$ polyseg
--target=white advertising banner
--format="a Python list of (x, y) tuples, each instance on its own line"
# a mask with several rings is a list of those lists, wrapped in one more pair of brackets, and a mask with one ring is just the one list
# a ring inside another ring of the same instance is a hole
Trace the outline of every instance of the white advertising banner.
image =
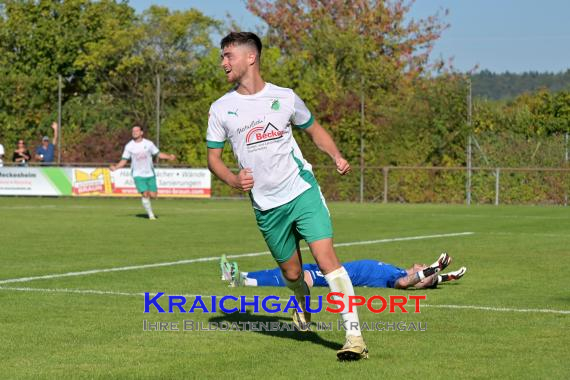
[[(122, 169), (112, 172), (107, 168), (73, 168), (72, 181), (72, 194), (75, 196), (136, 196), (138, 195), (133, 178), (130, 173), (130, 169)], [(172, 169), (160, 168), (155, 170), (159, 197), (211, 197), (211, 175), (208, 169)]]
[[(64, 168), (55, 167), (0, 167), (0, 195), (33, 196), (139, 196), (129, 169), (122, 169), (112, 172), (107, 168), (85, 167)], [(211, 197), (211, 175), (208, 169), (166, 168), (155, 169), (156, 174), (158, 193), (160, 197)]]
[(37, 196), (54, 196), (71, 195), (71, 168), (45, 167), (2, 167), (0, 170), (0, 195)]

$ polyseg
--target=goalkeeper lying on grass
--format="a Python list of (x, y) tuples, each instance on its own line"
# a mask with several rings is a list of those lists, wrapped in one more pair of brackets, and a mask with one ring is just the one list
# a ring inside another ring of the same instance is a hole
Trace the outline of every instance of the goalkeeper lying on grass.
[[(434, 288), (441, 283), (454, 280), (459, 280), (466, 272), (466, 267), (462, 267), (456, 271), (440, 274), (439, 272), (446, 268), (452, 262), (452, 258), (446, 253), (442, 253), (436, 262), (429, 266), (422, 264), (415, 264), (408, 270), (375, 260), (361, 260), (343, 263), (354, 286), (405, 289), (410, 287), (421, 288)], [(229, 281), (231, 286), (267, 286), (282, 287), (286, 285), (281, 274), (280, 268), (250, 272), (240, 272), (237, 262), (229, 262), (224, 254), (219, 261), (222, 274), (222, 280)], [(327, 287), (328, 285), (323, 275), (316, 264), (304, 264), (303, 268), (305, 281), (309, 287)]]

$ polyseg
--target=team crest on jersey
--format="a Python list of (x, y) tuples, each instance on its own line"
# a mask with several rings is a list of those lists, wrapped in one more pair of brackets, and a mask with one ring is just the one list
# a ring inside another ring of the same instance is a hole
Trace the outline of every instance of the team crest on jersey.
[(268, 123), (267, 126), (258, 126), (252, 129), (247, 133), (246, 138), (246, 145), (248, 146), (260, 143), (278, 139), (282, 138), (284, 133), (283, 131), (279, 131), (272, 123)]
[(276, 100), (273, 100), (271, 105), (271, 109), (276, 111), (280, 109), (280, 104), (279, 100), (275, 99)]

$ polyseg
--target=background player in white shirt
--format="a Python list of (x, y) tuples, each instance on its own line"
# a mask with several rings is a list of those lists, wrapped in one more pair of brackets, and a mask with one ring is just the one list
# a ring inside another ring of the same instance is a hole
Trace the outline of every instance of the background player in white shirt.
[[(238, 33), (233, 32), (221, 39), (222, 65), (228, 81), (236, 84), (236, 88), (211, 105), (207, 132), (208, 166), (215, 175), (227, 184), (250, 194), (259, 228), (281, 270), (287, 286), (292, 290), (304, 311), (305, 296), (311, 294), (302, 274), (302, 260), (298, 242), (302, 238), (307, 242), (316, 261), (332, 291), (343, 293), (346, 300), (354, 291), (351, 281), (344, 267), (340, 264), (333, 247), (330, 215), (310, 166), (304, 159), (292, 135), (292, 127), (301, 128), (308, 134), (317, 147), (331, 157), (339, 174), (344, 175), (350, 171), (350, 166), (340, 153), (330, 135), (318, 124), (300, 98), (290, 89), (282, 88), (265, 82), (260, 75), (261, 40), (255, 34), (246, 32)], [(339, 360), (355, 360), (368, 357), (368, 350), (361, 335), (357, 311), (340, 315), (347, 326), (346, 343), (337, 353)], [(222, 161), (222, 151), (225, 140), (229, 140), (240, 169), (239, 174), (234, 174)], [(295, 313), (292, 318), (301, 331), (310, 319), (308, 312)]]
[(110, 165), (110, 170), (113, 171), (125, 167), (130, 160), (131, 162), (131, 173), (134, 179), (137, 190), (142, 196), (142, 204), (148, 215), (149, 219), (154, 220), (156, 218), (153, 212), (150, 199), (157, 197), (157, 186), (153, 163), (153, 158), (157, 156), (161, 159), (172, 160), (176, 159), (175, 155), (159, 152), (159, 150), (152, 141), (143, 138), (144, 132), (143, 128), (136, 124), (132, 129), (132, 140), (126, 145), (120, 161), (115, 165)]

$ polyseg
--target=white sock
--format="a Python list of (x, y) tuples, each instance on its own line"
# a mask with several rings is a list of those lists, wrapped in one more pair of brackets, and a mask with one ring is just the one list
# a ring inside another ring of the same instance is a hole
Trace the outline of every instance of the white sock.
[[(353, 296), (355, 295), (352, 283), (344, 267), (341, 267), (325, 275), (325, 279), (326, 279), (332, 292), (339, 292), (344, 294), (343, 301), (345, 305), (345, 310), (340, 314), (346, 328), (346, 336), (352, 335), (355, 336), (361, 336), (358, 314), (356, 307), (353, 308), (353, 312), (348, 312), (348, 296)], [(342, 299), (339, 297), (335, 297), (335, 299)]]
[(142, 204), (147, 213), (147, 216), (148, 214), (149, 218), (154, 217), (154, 215), (152, 209), (151, 202), (150, 198), (148, 198), (142, 197)]
[(247, 277), (248, 272), (241, 272), (241, 276), (244, 280), (244, 285), (247, 286), (251, 286), (255, 287), (259, 284), (257, 284), (257, 279), (251, 279)]
[(310, 291), (304, 279), (304, 275), (302, 273), (298, 280), (294, 281), (289, 281), (284, 277), (285, 282), (288, 288), (289, 288), (293, 291), (296, 298), (303, 311), (306, 311), (305, 304), (305, 296), (310, 295)]

